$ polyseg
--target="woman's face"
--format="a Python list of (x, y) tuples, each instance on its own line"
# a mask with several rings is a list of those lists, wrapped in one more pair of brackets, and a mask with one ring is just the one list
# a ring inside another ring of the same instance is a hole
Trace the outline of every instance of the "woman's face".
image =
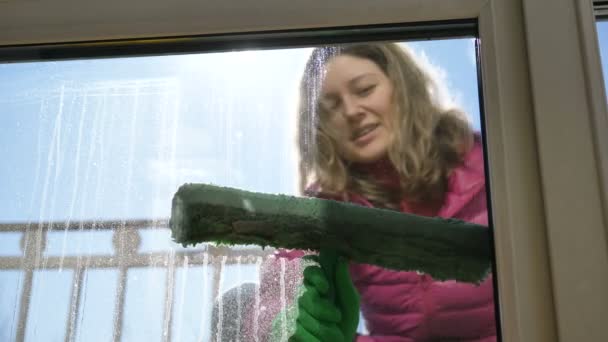
[(349, 161), (359, 163), (366, 163), (373, 162), (385, 156), (393, 138), (391, 126), (395, 112), (392, 83), (380, 68), (371, 60), (346, 55), (342, 55), (331, 59), (326, 66), (326, 71), (321, 92), (321, 106), (327, 114), (326, 119), (337, 145), (341, 157)]

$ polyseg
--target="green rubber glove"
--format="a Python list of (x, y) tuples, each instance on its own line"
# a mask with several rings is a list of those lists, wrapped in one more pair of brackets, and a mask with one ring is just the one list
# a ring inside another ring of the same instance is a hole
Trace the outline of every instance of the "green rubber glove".
[(308, 266), (304, 271), (304, 285), (306, 289), (298, 301), (298, 315), (296, 323), (296, 331), (288, 341), (311, 342), (349, 342), (354, 341), (359, 319), (359, 305), (360, 301), (358, 293), (351, 280), (346, 259), (338, 257), (336, 253), (330, 250), (322, 250), (319, 257), (308, 257), (319, 261), (321, 266)]

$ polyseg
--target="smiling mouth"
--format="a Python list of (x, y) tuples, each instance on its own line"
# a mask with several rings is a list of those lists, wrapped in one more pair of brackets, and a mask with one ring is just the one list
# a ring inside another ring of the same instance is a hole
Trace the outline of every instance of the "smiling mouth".
[(369, 133), (375, 130), (379, 125), (380, 124), (370, 124), (362, 127), (356, 130), (355, 131), (351, 137), (351, 140), (354, 141), (358, 140), (360, 138), (365, 136)]

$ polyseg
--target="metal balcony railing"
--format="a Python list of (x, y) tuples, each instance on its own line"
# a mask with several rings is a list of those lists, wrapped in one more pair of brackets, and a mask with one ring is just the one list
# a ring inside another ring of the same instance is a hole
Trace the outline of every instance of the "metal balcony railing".
[[(144, 253), (138, 251), (141, 243), (140, 231), (144, 229), (168, 229), (168, 219), (154, 220), (63, 222), (16, 223), (0, 223), (0, 234), (10, 232), (22, 233), (20, 256), (0, 256), (0, 270), (18, 270), (23, 272), (23, 282), (19, 297), (18, 318), (15, 341), (24, 341), (32, 292), (33, 273), (39, 270), (68, 269), (73, 270), (73, 275), (69, 307), (71, 308), (66, 326), (65, 341), (74, 341), (80, 313), (78, 309), (82, 299), (83, 275), (87, 269), (113, 268), (118, 271), (118, 283), (114, 300), (113, 341), (120, 341), (124, 322), (123, 317), (128, 270), (132, 268), (151, 267), (159, 267), (166, 268), (166, 283), (164, 296), (163, 329), (162, 341), (167, 342), (172, 341), (171, 328), (173, 323), (172, 310), (176, 273), (177, 269), (197, 265), (214, 266), (212, 298), (216, 299), (220, 294), (220, 274), (224, 266), (233, 264), (246, 265), (255, 264), (260, 265), (264, 257), (273, 253), (271, 249), (262, 250), (258, 248), (231, 248), (206, 244), (203, 250), (171, 249), (165, 251)], [(48, 232), (64, 231), (68, 234), (73, 231), (89, 232), (98, 231), (112, 231), (113, 254), (108, 255), (88, 255), (90, 254), (49, 256), (45, 254)]]

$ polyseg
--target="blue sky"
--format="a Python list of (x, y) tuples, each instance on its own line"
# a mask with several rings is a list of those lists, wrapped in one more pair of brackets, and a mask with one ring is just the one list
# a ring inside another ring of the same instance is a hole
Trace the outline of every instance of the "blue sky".
[(597, 23), (598, 38), (600, 50), (603, 73), (605, 85), (605, 89), (608, 90), (608, 20), (604, 20), (606, 21), (601, 21)]
[[(53, 220), (165, 218), (169, 216), (171, 198), (179, 185), (186, 182), (205, 182), (264, 192), (294, 194), (296, 186), (293, 123), (298, 80), (310, 49), (292, 49), (249, 52), (31, 63), (0, 64), (0, 207), (0, 222), (33, 222)], [(421, 61), (431, 69), (454, 104), (466, 111), (477, 129), (480, 125), (474, 39), (413, 42), (409, 44)], [(31, 314), (26, 335), (29, 341), (63, 341), (72, 270), (35, 272)], [(122, 338), (129, 341), (154, 341), (160, 338), (164, 268), (130, 271), (125, 316), (126, 328)], [(118, 273), (112, 270), (97, 269), (88, 272), (85, 281), (86, 300), (79, 310), (81, 317), (77, 341), (103, 340), (112, 331), (113, 297)], [(182, 341), (194, 341), (199, 334), (204, 313), (197, 306), (209, 307), (209, 292), (200, 292), (201, 283), (210, 288), (211, 274), (209, 269), (179, 270), (176, 282), (176, 318), (173, 332)], [(50, 233), (45, 255), (108, 254), (112, 252), (111, 234), (101, 232), (72, 232), (67, 238), (61, 230)], [(19, 299), (20, 271), (0, 271), (0, 340), (11, 340), (15, 332), (15, 308)], [(141, 252), (180, 249), (171, 242), (167, 230), (142, 231)], [(255, 279), (255, 269), (234, 267), (222, 274), (222, 289), (227, 289), (242, 281)], [(19, 233), (0, 233), (0, 256), (19, 255)], [(602, 50), (607, 54), (608, 25), (601, 23), (599, 27)], [(608, 66), (603, 58), (605, 78)]]

